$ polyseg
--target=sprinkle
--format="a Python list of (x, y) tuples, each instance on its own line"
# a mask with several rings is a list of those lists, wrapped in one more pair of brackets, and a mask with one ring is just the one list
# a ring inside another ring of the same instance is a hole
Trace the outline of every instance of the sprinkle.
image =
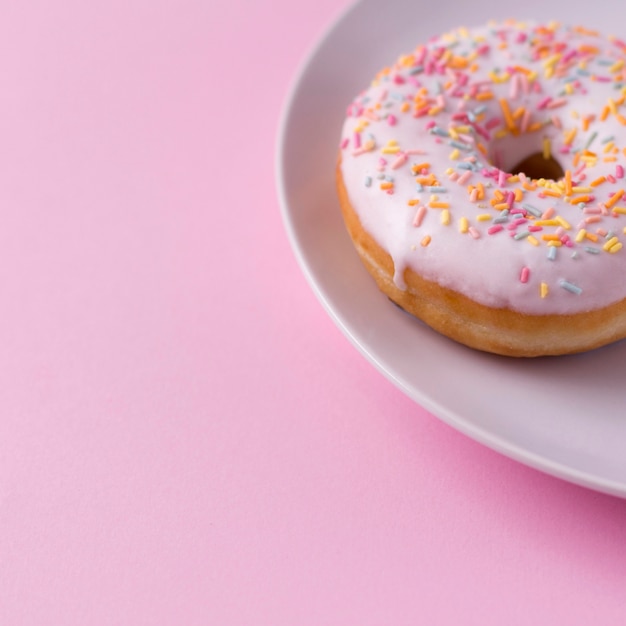
[(422, 205), (418, 209), (413, 220), (413, 226), (417, 227), (421, 226), (422, 222), (427, 211), (426, 207)]
[(624, 170), (622, 166), (618, 164), (617, 166), (616, 164), (616, 170), (615, 177), (619, 179), (624, 177)]
[(608, 251), (616, 244), (619, 243), (618, 237), (614, 236), (613, 237), (607, 240), (603, 246), (603, 250)]
[(446, 202), (436, 201), (431, 200), (428, 205), (430, 208), (443, 209), (448, 209), (450, 205)]
[(542, 213), (541, 212), (541, 211), (532, 205), (528, 204), (529, 203), (526, 203), (522, 204), (522, 208), (523, 208), (536, 217), (540, 217)]
[(461, 185), (465, 185), (468, 181), (469, 179), (472, 175), (472, 171), (470, 170), (466, 170), (463, 174), (459, 176), (456, 182)]
[(503, 230), (503, 226), (499, 224), (494, 224), (496, 225), (491, 226), (487, 231), (489, 235), (492, 235), (497, 233)]
[(441, 223), (444, 225), (449, 225), (451, 220), (450, 213), (451, 212), (447, 209), (443, 209), (441, 213)]
[(549, 290), (547, 283), (543, 282), (541, 282), (540, 287), (540, 296), (542, 299), (548, 296)]
[(459, 223), (459, 231), (462, 233), (467, 233), (469, 229), (469, 222), (467, 218), (465, 217), (461, 217)]
[(420, 243), (422, 247), (425, 247), (429, 245), (431, 241), (431, 236), (429, 235), (425, 235), (422, 239)]
[(471, 226), (468, 229), (469, 234), (475, 239), (479, 239), (480, 237), (480, 233), (475, 227)]
[(543, 142), (543, 158), (548, 161), (551, 157), (551, 145), (550, 140), (548, 137), (544, 137)]
[(521, 270), (519, 279), (521, 283), (526, 283), (528, 282), (530, 273), (530, 269), (526, 266), (524, 266)]
[(366, 176), (364, 182), (366, 187), (370, 187), (372, 183), (372, 177), (370, 176)]
[(585, 246), (584, 249), (587, 253), (594, 254), (600, 254), (600, 249), (590, 246)]
[(582, 293), (582, 289), (576, 285), (566, 280), (562, 280), (559, 282), (559, 286), (568, 291), (574, 294), (579, 295)]
[(610, 209), (621, 199), (624, 194), (624, 190), (620, 189), (611, 196), (610, 199), (603, 205), (608, 209)]
[(549, 260), (554, 261), (556, 257), (557, 251), (557, 247), (555, 246), (551, 246), (548, 248), (548, 252), (547, 256)]

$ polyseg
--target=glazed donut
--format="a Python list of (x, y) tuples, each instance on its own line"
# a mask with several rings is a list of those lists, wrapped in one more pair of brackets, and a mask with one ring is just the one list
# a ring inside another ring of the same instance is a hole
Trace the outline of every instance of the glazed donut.
[(626, 337), (626, 200), (626, 42), (578, 27), (509, 21), (472, 29), (461, 28), (428, 41), (386, 68), (349, 105), (341, 136), (337, 174), (338, 195), (346, 226), (360, 257), (382, 291), (396, 303), (444, 335), (473, 348), (510, 356), (558, 355), (589, 350)]

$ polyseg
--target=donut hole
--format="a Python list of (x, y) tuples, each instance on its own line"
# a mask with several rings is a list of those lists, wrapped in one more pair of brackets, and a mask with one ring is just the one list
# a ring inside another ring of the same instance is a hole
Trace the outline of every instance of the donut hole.
[(515, 174), (524, 173), (528, 178), (535, 179), (542, 179), (557, 181), (563, 178), (565, 174), (563, 169), (559, 162), (552, 156), (546, 158), (542, 152), (537, 152), (527, 157), (512, 167), (510, 173)]
[(517, 135), (509, 135), (491, 142), (488, 154), (488, 160), (492, 165), (505, 172), (512, 174), (524, 173), (530, 179), (542, 179), (557, 181), (564, 177), (564, 170), (560, 163), (550, 154), (544, 156), (544, 137), (536, 133), (525, 133)]

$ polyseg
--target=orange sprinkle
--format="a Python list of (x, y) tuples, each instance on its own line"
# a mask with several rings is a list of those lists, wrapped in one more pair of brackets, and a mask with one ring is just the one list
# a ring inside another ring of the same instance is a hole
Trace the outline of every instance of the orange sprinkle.
[(431, 241), (431, 236), (429, 235), (425, 235), (420, 242), (422, 247), (425, 247), (429, 245)]
[(621, 189), (611, 196), (611, 198), (605, 203), (605, 207), (608, 209), (612, 208), (622, 197), (624, 195), (624, 191), (625, 190)]
[(565, 195), (569, 197), (572, 193), (572, 183), (571, 172), (568, 168), (565, 173)]
[(393, 182), (385, 181), (380, 184), (380, 189), (382, 190), (386, 190), (393, 189), (394, 185)]
[(596, 187), (606, 181), (606, 177), (605, 176), (601, 176), (590, 183), (591, 188), (592, 187)]
[(446, 202), (436, 201), (431, 201), (428, 206), (431, 208), (444, 209), (448, 209), (450, 205)]
[(500, 98), (499, 102), (506, 124), (508, 129), (512, 131), (518, 131), (516, 126), (509, 107), (508, 102), (505, 98)]

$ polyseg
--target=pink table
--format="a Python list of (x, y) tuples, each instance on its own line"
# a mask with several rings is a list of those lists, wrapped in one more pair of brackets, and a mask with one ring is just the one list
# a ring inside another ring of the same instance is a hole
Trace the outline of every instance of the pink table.
[(222, 625), (609, 624), (619, 623), (626, 610), (626, 501), (589, 491), (539, 473), (492, 452), (457, 433), (402, 395), (364, 360), (334, 326), (307, 286), (284, 234), (274, 184), (275, 137), (280, 110), (295, 71), (323, 29), (347, 4), (346, 0), (320, 0), (313, 3), (176, 0), (5, 3), (0, 21), (2, 97), (0, 101), (1, 288), (0, 555), (0, 624), (201, 624)]

